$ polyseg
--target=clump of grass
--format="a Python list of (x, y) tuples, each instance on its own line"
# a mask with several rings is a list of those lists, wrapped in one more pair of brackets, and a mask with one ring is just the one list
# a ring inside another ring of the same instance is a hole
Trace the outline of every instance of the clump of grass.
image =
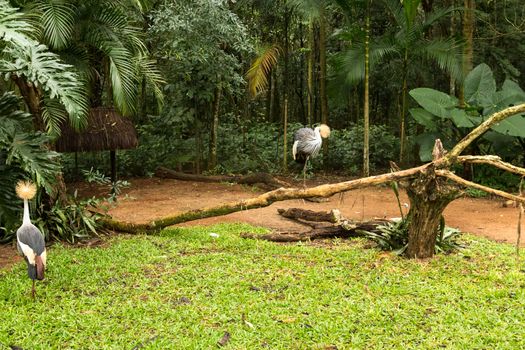
[(365, 240), (338, 240), (325, 247), (306, 243), (287, 245), (239, 238), (240, 232), (265, 230), (239, 224), (223, 224), (211, 227), (181, 228), (166, 230), (159, 236), (120, 236), (111, 238), (101, 247), (77, 249), (55, 244), (50, 250), (47, 279), (39, 285), (36, 302), (29, 297), (23, 262), (0, 272), (0, 347), (16, 346), (26, 349), (70, 348), (95, 349), (117, 348), (170, 349), (213, 349), (221, 339), (227, 339), (225, 347), (233, 349), (314, 349), (335, 346), (339, 349), (430, 349), (501, 348), (516, 349), (525, 347), (524, 276), (517, 263), (512, 247), (466, 236), (467, 248), (456, 254), (442, 255), (425, 262), (404, 259), (375, 249), (364, 249)]

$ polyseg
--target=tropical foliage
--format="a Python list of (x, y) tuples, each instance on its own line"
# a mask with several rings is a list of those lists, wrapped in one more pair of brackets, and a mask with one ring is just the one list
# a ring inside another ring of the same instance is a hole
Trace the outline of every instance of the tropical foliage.
[[(420, 88), (411, 90), (410, 94), (419, 104), (423, 108), (416, 108), (409, 110), (415, 120), (427, 129), (427, 133), (423, 133), (418, 136), (421, 160), (426, 161), (431, 159), (431, 151), (435, 138), (439, 138), (446, 144), (451, 145), (458, 141), (466, 131), (480, 124), (490, 115), (507, 107), (525, 102), (525, 92), (514, 82), (508, 79), (504, 81), (500, 89), (498, 91), (492, 71), (486, 64), (480, 64), (469, 73), (465, 80), (465, 107), (460, 107), (457, 97), (429, 88)], [(493, 127), (491, 132), (487, 133), (477, 145), (478, 151), (484, 152), (493, 151), (504, 155), (510, 143), (518, 146), (518, 138), (525, 138), (525, 116), (517, 115), (504, 120)]]
[[(387, 168), (390, 160), (402, 159), (413, 163), (428, 160), (433, 139), (440, 138), (447, 149), (492, 112), (524, 100), (525, 47), (521, 43), (525, 20), (522, 1), (478, 1), (475, 8), (467, 11), (477, 17), (469, 23), (459, 1), (384, 0), (380, 1), (315, 0), (263, 1), (194, 0), (165, 2), (146, 0), (10, 0), (0, 0), (0, 92), (2, 96), (1, 183), (12, 184), (19, 178), (31, 178), (41, 186), (42, 198), (60, 188), (61, 171), (69, 180), (79, 167), (107, 174), (107, 155), (61, 155), (65, 170), (56, 162), (58, 155), (50, 150), (63, 122), (69, 122), (78, 129), (86, 125), (88, 108), (101, 105), (113, 106), (134, 121), (140, 140), (138, 149), (119, 153), (119, 173), (126, 175), (152, 175), (159, 165), (217, 172), (287, 171), (293, 131), (300, 126), (326, 122), (334, 129), (321, 157), (312, 162), (312, 169), (360, 176), (367, 142), (364, 135), (369, 135), (370, 168), (373, 173)], [(525, 126), (521, 115), (496, 126), (468, 150), (472, 153), (496, 153), (515, 165), (524, 164)], [(2, 186), (1, 227), (12, 227), (18, 214), (8, 203), (16, 201), (10, 188)], [(366, 106), (364, 82), (366, 37), (370, 39)], [(475, 175), (493, 180), (501, 176), (481, 167)], [(57, 213), (69, 205), (63, 201), (57, 207), (48, 202), (44, 211)], [(476, 45), (473, 56), (467, 54), (473, 41)], [(471, 60), (476, 68), (467, 72)], [(478, 27), (463, 28), (468, 23)]]

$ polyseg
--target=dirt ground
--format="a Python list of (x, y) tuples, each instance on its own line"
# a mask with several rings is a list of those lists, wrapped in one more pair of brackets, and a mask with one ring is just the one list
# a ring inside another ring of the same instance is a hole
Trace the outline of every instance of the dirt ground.
[[(262, 192), (246, 186), (221, 183), (206, 183), (154, 178), (148, 179), (129, 179), (131, 186), (123, 191), (116, 205), (108, 211), (116, 219), (131, 222), (140, 223), (189, 210), (210, 207), (223, 203), (236, 201), (256, 196)], [(395, 196), (389, 187), (374, 187), (350, 191), (340, 195), (335, 195), (324, 202), (319, 203), (300, 200), (292, 200), (277, 202), (267, 207), (238, 212), (223, 216), (198, 220), (180, 224), (180, 226), (201, 225), (209, 225), (221, 222), (244, 222), (278, 231), (298, 231), (304, 227), (279, 216), (276, 209), (296, 207), (314, 210), (324, 210), (339, 209), (345, 217), (355, 219), (399, 217), (400, 215)], [(503, 200), (460, 198), (449, 205), (445, 211), (446, 225), (500, 242), (515, 243), (517, 234), (518, 208), (502, 206)], [(20, 259), (16, 254), (16, 247), (12, 245), (0, 245), (0, 267), (12, 264)], [(89, 196), (101, 194), (104, 190), (83, 184), (69, 186), (70, 191), (77, 187), (80, 194)], [(317, 177), (315, 181), (310, 181), (306, 186), (312, 186), (324, 183), (337, 182), (332, 178)], [(404, 192), (401, 196), (402, 203), (409, 203)], [(302, 186), (301, 181), (295, 186)]]

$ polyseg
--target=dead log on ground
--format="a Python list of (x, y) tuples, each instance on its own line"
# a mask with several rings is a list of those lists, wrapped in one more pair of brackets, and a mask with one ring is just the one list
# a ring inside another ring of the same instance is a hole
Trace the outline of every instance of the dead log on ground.
[[(278, 242), (295, 242), (334, 238), (347, 238), (363, 236), (359, 231), (376, 231), (377, 226), (385, 224), (389, 220), (378, 219), (360, 222), (347, 219), (342, 216), (339, 211), (335, 209), (329, 212), (314, 211), (297, 208), (291, 208), (286, 210), (282, 209), (277, 209), (280, 215), (301, 224), (306, 224), (313, 227), (311, 230), (305, 232), (304, 230), (296, 232), (274, 232), (266, 234), (243, 233), (240, 237)], [(323, 221), (325, 224), (318, 224)], [(313, 223), (308, 222), (313, 221)]]
[(265, 190), (271, 190), (282, 187), (290, 187), (289, 183), (280, 180), (267, 173), (262, 173), (262, 172), (236, 176), (218, 175), (210, 176), (191, 174), (182, 173), (164, 167), (160, 167), (156, 169), (155, 175), (160, 178), (164, 178), (175, 179), (185, 181), (190, 181), (214, 183), (224, 182), (251, 185), (256, 185)]

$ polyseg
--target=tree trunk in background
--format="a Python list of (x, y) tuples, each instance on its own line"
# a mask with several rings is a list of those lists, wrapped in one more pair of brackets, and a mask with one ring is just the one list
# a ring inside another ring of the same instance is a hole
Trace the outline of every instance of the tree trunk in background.
[[(326, 21), (324, 8), (322, 7), (320, 11), (319, 24), (319, 61), (320, 67), (319, 86), (320, 102), (321, 122), (324, 124), (328, 124), (328, 102), (326, 81), (327, 73), (326, 50)], [(328, 156), (328, 140), (322, 143), (324, 159)]]
[(195, 118), (195, 153), (196, 151), (195, 158), (195, 166), (194, 170), (196, 174), (201, 174), (202, 154), (203, 142), (201, 132), (201, 127), (202, 129), (201, 123), (199, 119)]
[[(475, 26), (475, 0), (464, 0), (463, 25), (463, 34), (465, 42), (463, 56), (463, 76), (465, 77), (473, 68), (473, 49), (474, 45), (473, 41), (473, 37)], [(473, 169), (471, 164), (463, 164), (463, 171), (462, 175), (465, 179), (470, 180), (473, 178)], [(465, 106), (463, 83), (459, 95), (459, 106)]]
[(217, 165), (217, 139), (219, 123), (219, 119), (220, 101), (222, 93), (222, 89), (220, 85), (216, 88), (214, 97), (213, 108), (213, 115), (211, 128), (210, 133), (209, 157), (208, 166), (208, 170), (213, 170)]
[(17, 86), (28, 108), (33, 117), (33, 126), (36, 131), (46, 132), (46, 128), (42, 116), (42, 110), (40, 102), (42, 97), (41, 91), (31, 83), (28, 82), (24, 79), (15, 75), (12, 75), (12, 79)]
[(283, 170), (285, 173), (288, 171), (287, 156), (288, 151), (287, 147), (288, 139), (287, 141), (288, 118), (288, 107), (289, 75), (289, 25), (291, 13), (290, 9), (285, 10), (284, 27), (284, 61), (283, 84), (284, 94), (283, 101), (284, 99), (283, 110)]
[(403, 62), (403, 69), (402, 88), (400, 118), (400, 163), (404, 164), (406, 160), (406, 115), (405, 117), (406, 111), (406, 104), (408, 89), (407, 85), (408, 65), (408, 51), (406, 48), (405, 50)]
[[(450, 31), (450, 37), (455, 37), (456, 33), (456, 20), (455, 13), (452, 13), (450, 21), (450, 25), (449, 29)], [(449, 88), (449, 93), (451, 96), (455, 96), (456, 92), (456, 83), (453, 77), (451, 76), (450, 75)], [(450, 0), (450, 2), (449, 6), (451, 7), (455, 7), (455, 0)]]
[[(473, 66), (473, 37), (475, 25), (475, 0), (464, 0), (463, 20), (463, 24), (462, 29), (465, 42), (463, 53), (463, 75), (464, 77), (472, 70)], [(458, 94), (460, 107), (465, 105), (464, 96), (464, 88), (462, 83)]]
[(274, 83), (273, 80), (273, 69), (272, 71), (268, 77), (269, 81), (268, 82), (268, 89), (266, 95), (266, 120), (271, 123), (273, 123), (274, 122), (272, 114), (274, 101), (273, 94)]
[(315, 38), (314, 25), (312, 19), (309, 24), (309, 43), (310, 47), (308, 57), (307, 88), (308, 92), (307, 101), (307, 116), (308, 126), (311, 126), (313, 122), (313, 76), (314, 62), (315, 42)]
[(288, 150), (287, 146), (288, 146), (287, 136), (288, 124), (288, 100), (285, 96), (284, 104), (283, 123), (283, 130), (284, 128), (283, 135), (283, 169), (285, 173), (288, 171), (287, 156)]
[(363, 169), (363, 176), (368, 178), (369, 174), (369, 51), (370, 29), (370, 0), (368, 0), (367, 3), (366, 31), (365, 42), (365, 67), (364, 90), (364, 128)]

